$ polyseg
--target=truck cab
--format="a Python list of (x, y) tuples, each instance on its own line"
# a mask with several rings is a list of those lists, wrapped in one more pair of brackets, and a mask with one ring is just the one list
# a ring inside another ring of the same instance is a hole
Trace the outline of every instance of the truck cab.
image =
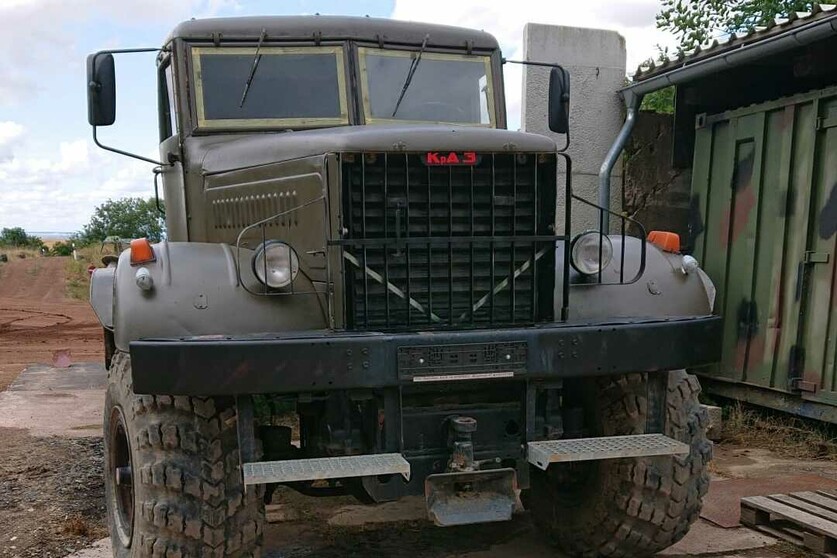
[[(142, 239), (91, 278), (91, 300), (104, 329), (111, 379), (105, 411), (107, 501), (116, 556), (132, 556), (148, 539), (182, 552), (214, 550), (234, 556), (260, 547), (264, 497), (278, 483), (313, 495), (341, 490), (377, 502), (423, 493), (431, 520), (442, 526), (511, 519), (524, 505), (539, 516), (565, 549), (584, 555), (616, 544), (627, 556), (655, 552), (682, 537), (700, 505), (711, 448), (705, 437), (696, 381), (680, 369), (717, 360), (719, 324), (711, 309), (711, 285), (692, 259), (647, 241), (641, 224), (573, 195), (568, 154), (569, 74), (553, 61), (533, 61), (550, 81), (548, 127), (566, 138), (561, 146), (548, 136), (506, 130), (502, 53), (492, 35), (467, 29), (366, 18), (307, 16), (191, 20), (178, 25), (158, 52), (160, 159), (151, 162), (165, 201), (167, 240), (153, 246)], [(662, 492), (651, 494), (624, 473), (628, 461), (662, 478), (685, 477), (675, 524), (655, 525), (611, 491), (626, 482), (653, 506), (667, 510), (674, 504)], [(115, 120), (114, 51), (102, 51), (88, 58), (89, 118), (94, 130)], [(639, 540), (621, 531), (594, 533), (603, 509), (637, 532), (654, 528), (657, 536)], [(572, 205), (591, 206), (600, 215), (598, 230), (574, 231)], [(189, 519), (228, 501), (238, 502), (222, 519), (187, 529)], [(180, 530), (158, 525), (156, 503), (164, 501), (184, 517)], [(189, 477), (199, 484), (196, 492), (184, 490)]]

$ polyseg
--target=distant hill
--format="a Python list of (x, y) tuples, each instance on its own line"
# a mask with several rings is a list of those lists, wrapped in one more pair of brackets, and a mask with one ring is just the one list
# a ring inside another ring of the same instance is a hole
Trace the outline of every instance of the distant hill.
[(27, 229), (27, 234), (41, 238), (44, 241), (63, 241), (68, 239), (75, 233), (71, 232), (51, 231), (28, 231)]

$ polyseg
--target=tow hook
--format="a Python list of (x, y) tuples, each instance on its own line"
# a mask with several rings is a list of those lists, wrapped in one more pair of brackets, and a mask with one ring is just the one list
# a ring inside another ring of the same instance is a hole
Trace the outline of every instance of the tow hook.
[[(429, 519), (439, 526), (447, 526), (510, 520), (514, 511), (523, 509), (520, 502), (515, 468), (498, 468), (498, 459), (474, 461), (473, 433), (477, 430), (477, 422), (473, 417), (456, 416), (448, 419), (451, 453), (445, 473), (429, 475), (425, 481), (425, 496)], [(480, 470), (481, 465), (490, 463), (496, 468)]]
[(451, 433), (453, 437), (452, 452), (447, 468), (448, 472), (469, 472), (475, 470), (472, 434), (477, 430), (477, 422), (474, 418), (463, 416), (458, 416), (451, 419), (450, 423)]

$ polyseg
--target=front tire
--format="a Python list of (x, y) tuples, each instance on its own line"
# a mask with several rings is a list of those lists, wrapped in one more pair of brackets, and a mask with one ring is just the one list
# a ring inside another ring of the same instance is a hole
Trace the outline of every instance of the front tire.
[[(709, 480), (707, 467), (712, 455), (712, 446), (706, 436), (708, 417), (697, 401), (700, 387), (695, 377), (681, 370), (668, 373), (666, 435), (690, 445), (690, 454), (681, 456), (605, 460), (550, 466), (546, 472), (532, 468), (530, 505), (536, 520), (567, 553), (576, 556), (640, 557), (652, 555), (680, 540), (698, 518), (703, 498), (708, 490)], [(597, 379), (591, 402), (598, 436), (612, 436), (645, 433), (647, 374), (629, 374), (623, 376)]]
[(136, 396), (132, 390), (129, 355), (117, 352), (111, 364), (105, 406), (105, 481), (108, 524), (115, 558), (161, 557), (172, 558), (199, 557), (260, 557), (264, 519), (263, 486), (250, 487), (245, 494), (240, 468), (234, 401), (230, 398), (208, 398), (177, 396)]

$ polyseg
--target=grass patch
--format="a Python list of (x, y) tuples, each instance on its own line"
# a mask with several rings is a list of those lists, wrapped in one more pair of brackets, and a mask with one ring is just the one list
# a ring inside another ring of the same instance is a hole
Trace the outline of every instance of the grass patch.
[(97, 267), (103, 267), (101, 260), (103, 256), (116, 254), (112, 248), (107, 246), (103, 249), (98, 246), (90, 246), (77, 249), (77, 259), (69, 258), (65, 269), (66, 279), (66, 293), (69, 298), (79, 300), (88, 300), (89, 296), (89, 277), (88, 268), (91, 264)]
[(837, 429), (832, 425), (808, 420), (783, 413), (767, 410), (750, 408), (739, 403), (735, 403), (726, 408), (723, 430), (723, 441), (750, 447), (757, 447), (769, 449), (782, 456), (808, 459), (820, 459), (837, 461)]
[(66, 272), (66, 283), (65, 287), (68, 298), (79, 300), (87, 300), (89, 288), (89, 277), (87, 269), (89, 264), (81, 259), (76, 261), (71, 258), (67, 261)]

